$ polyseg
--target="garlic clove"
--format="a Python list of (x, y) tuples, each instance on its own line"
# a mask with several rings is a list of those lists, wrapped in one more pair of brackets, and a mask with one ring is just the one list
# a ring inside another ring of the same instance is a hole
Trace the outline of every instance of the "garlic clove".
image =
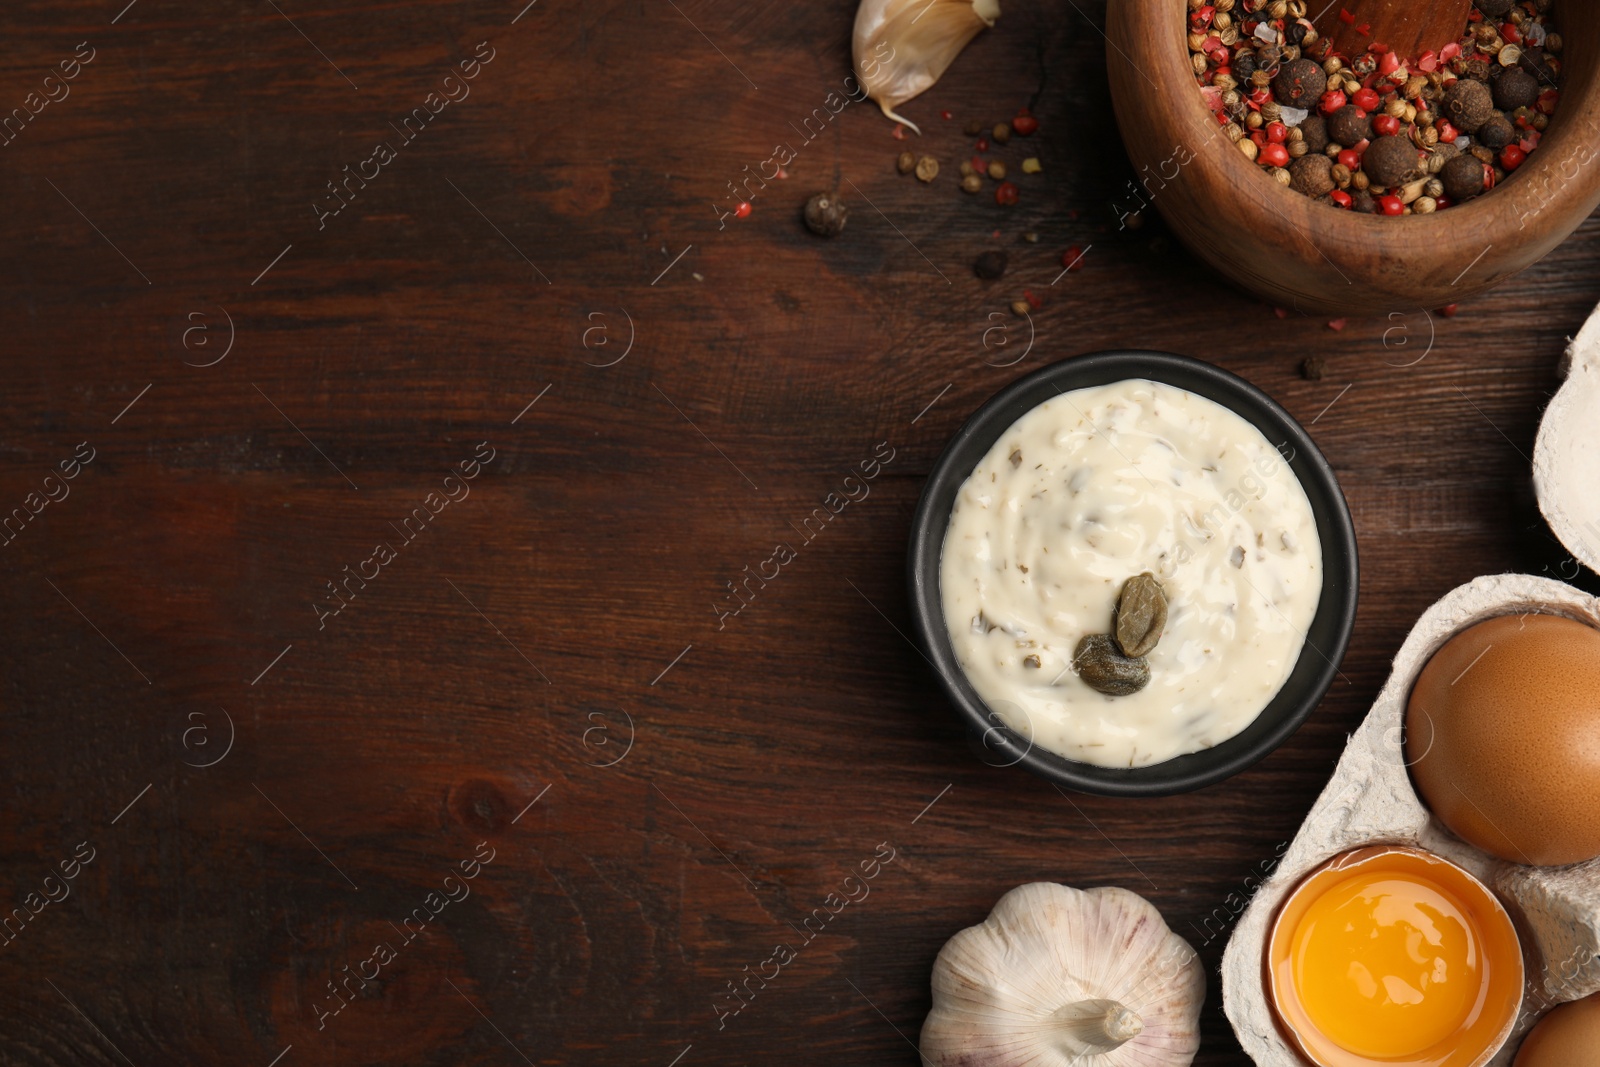
[(1000, 14), (998, 0), (861, 0), (853, 31), (853, 62), (858, 75), (869, 96), (878, 103), (885, 116), (920, 133), (918, 126), (896, 113), (895, 108), (931, 87), (965, 46), (984, 28), (992, 27)]
[(977, 1052), (985, 1064), (1004, 1067), (1185, 1067), (1199, 1048), (1198, 1016), (1205, 996), (1203, 966), (1187, 942), (1170, 931), (1155, 908), (1133, 892), (1113, 887), (1082, 891), (1050, 883), (1033, 883), (1008, 891), (983, 923), (959, 932), (940, 952), (932, 977), (933, 1007), (922, 1029), (920, 1052), (935, 1067), (969, 1063)]

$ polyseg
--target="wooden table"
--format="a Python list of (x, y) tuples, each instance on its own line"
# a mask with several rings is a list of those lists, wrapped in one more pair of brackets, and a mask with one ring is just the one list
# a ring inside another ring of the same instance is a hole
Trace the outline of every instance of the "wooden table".
[[(1200, 1064), (1245, 1063), (1220, 1010), (1215, 971), (1232, 917), (1315, 797), (1416, 614), (1457, 582), (1507, 568), (1564, 573), (1529, 504), (1527, 455), (1562, 345), (1600, 295), (1600, 228), (1591, 223), (1535, 270), (1449, 319), (1412, 309), (1342, 327), (1268, 309), (1199, 271), (1153, 217), (1119, 230), (1130, 180), (1105, 93), (1101, 4), (1014, 3), (932, 94), (907, 106), (926, 136), (901, 142), (871, 104), (845, 103), (851, 4), (652, 2), (359, 3), (34, 0), (7, 10), (0, 106), (64, 90), (0, 148), (7, 225), (0, 469), (6, 548), (4, 908), (25, 908), (0, 952), (0, 1060), (9, 1064), (912, 1064), (935, 952), (1014, 884), (1040, 879), (1136, 889), (1199, 947), (1212, 976)], [(975, 759), (907, 634), (902, 548), (923, 476), (948, 435), (992, 391), (1046, 361), (1110, 345), (1182, 350), (1251, 377), (1307, 424), (1342, 477), (1362, 543), (1362, 604), (1345, 676), (1307, 726), (1257, 768), (1198, 794), (1143, 802), (1072, 795)], [(1003, 120), (1031, 101), (1042, 129), (992, 155), (1043, 161), (1011, 209), (956, 190), (967, 119)], [(874, 451), (893, 455), (860, 498), (805, 542), (799, 524)], [(807, 944), (796, 928), (875, 854), (894, 859)], [(806, 197), (837, 186), (852, 212), (843, 236), (823, 241), (798, 224)], [(782, 543), (797, 555), (734, 616), (724, 595)], [(727, 994), (782, 944), (797, 957), (736, 1014)], [(931, 186), (894, 172), (906, 147), (943, 161)], [(783, 177), (730, 200), (728, 183), (772, 172), (775, 145), (793, 151)], [(1011, 252), (1004, 280), (978, 281), (971, 260), (990, 247)], [(1027, 289), (1041, 304), (1025, 321), (1007, 309)], [(1327, 359), (1321, 381), (1299, 375), (1309, 355)]]

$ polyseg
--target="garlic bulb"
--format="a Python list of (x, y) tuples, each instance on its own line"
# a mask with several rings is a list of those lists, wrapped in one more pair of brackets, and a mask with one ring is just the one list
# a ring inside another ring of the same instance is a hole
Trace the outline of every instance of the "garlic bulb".
[(853, 31), (853, 61), (862, 85), (888, 118), (906, 125), (920, 134), (918, 126), (897, 114), (894, 109), (931, 87), (965, 46), (982, 29), (993, 26), (1000, 14), (998, 0), (861, 0)]
[(1005, 893), (984, 923), (959, 932), (940, 951), (932, 975), (933, 1006), (921, 1032), (920, 1054), (935, 1067), (980, 1063), (990, 1067), (1178, 1067), (1190, 1064), (1199, 1046), (1198, 1020), (1205, 993), (1204, 970), (1196, 954), (1183, 939), (1170, 931), (1154, 905), (1123, 888), (1075, 889), (1051, 883), (1031, 883)]

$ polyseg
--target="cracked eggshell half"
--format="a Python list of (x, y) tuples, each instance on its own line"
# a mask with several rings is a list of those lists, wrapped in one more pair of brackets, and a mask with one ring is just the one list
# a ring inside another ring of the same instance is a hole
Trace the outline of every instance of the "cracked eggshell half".
[(1492, 617), (1526, 613), (1555, 614), (1600, 627), (1600, 601), (1564, 583), (1527, 574), (1484, 576), (1453, 590), (1422, 614), (1396, 656), (1390, 676), (1366, 718), (1351, 737), (1333, 775), (1274, 871), (1259, 889), (1231, 935), (1222, 963), (1224, 1008), (1245, 1051), (1262, 1067), (1307, 1067), (1278, 1029), (1264, 983), (1263, 958), (1272, 923), (1288, 893), (1313, 869), (1338, 853), (1376, 843), (1420, 847), (1460, 866), (1493, 888), (1520, 927), (1528, 980), (1522, 1015), (1510, 1039), (1489, 1062), (1490, 1067), (1509, 1067), (1520, 1038), (1547, 1007), (1600, 991), (1600, 859), (1565, 867), (1526, 867), (1499, 861), (1455, 837), (1437, 821), (1419, 799), (1410, 780), (1403, 741), (1403, 720), (1412, 687), (1430, 657), (1459, 631)]
[(1595, 310), (1565, 351), (1562, 368), (1565, 380), (1544, 412), (1536, 439), (1533, 460), (1533, 479), (1539, 507), (1553, 533), (1581, 564), (1600, 574), (1600, 437), (1594, 430), (1600, 418), (1600, 307)]

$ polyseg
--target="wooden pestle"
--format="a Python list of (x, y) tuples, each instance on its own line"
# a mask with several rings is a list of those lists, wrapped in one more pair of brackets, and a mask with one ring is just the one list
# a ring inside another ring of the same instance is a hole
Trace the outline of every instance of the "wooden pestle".
[[(1332, 0), (1328, 7), (1314, 22), (1317, 31), (1342, 57), (1358, 56), (1376, 43), (1385, 45), (1407, 62), (1429, 51), (1437, 52), (1445, 45), (1460, 38), (1472, 7), (1472, 0)], [(1341, 16), (1342, 11), (1354, 16), (1348, 23)]]

